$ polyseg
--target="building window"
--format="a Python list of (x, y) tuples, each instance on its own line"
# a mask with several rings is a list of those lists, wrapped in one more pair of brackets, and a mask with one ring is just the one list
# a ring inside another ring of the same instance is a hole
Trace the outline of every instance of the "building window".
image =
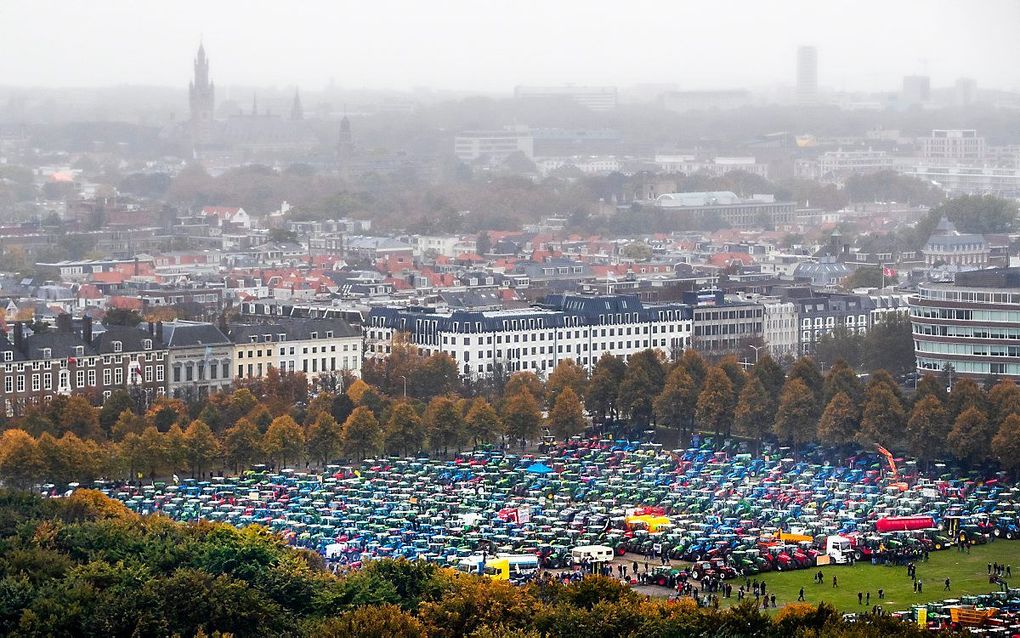
[(52, 356), (52, 352), (51, 348), (43, 348), (42, 351), (42, 358), (45, 359), (50, 359)]
[(52, 390), (52, 373), (45, 373), (43, 377), (43, 388), (46, 390)]
[(115, 385), (122, 385), (124, 381), (123, 375), (124, 373), (123, 368), (118, 367), (114, 369)]
[(146, 366), (144, 376), (145, 382), (149, 383), (153, 381), (153, 371), (151, 366)]
[(38, 374), (33, 374), (31, 382), (33, 391), (40, 391), (40, 378)]
[(111, 369), (107, 368), (103, 370), (103, 386), (107, 386), (111, 385), (112, 381), (112, 373)]
[(123, 342), (116, 340), (112, 342), (113, 351), (114, 353), (118, 353), (122, 352), (122, 343)]
[(12, 393), (14, 389), (14, 378), (11, 376), (6, 376), (4, 381), (5, 389), (5, 393)]
[(25, 391), (25, 375), (17, 375), (17, 392), (21, 393)]
[(173, 369), (173, 381), (176, 383), (181, 381), (181, 370), (180, 366), (175, 366)]
[(229, 377), (229, 363), (225, 362), (222, 364), (222, 368), (223, 378), (225, 379)]
[(88, 370), (88, 386), (93, 388), (96, 384), (96, 370)]
[(164, 382), (164, 367), (161, 365), (156, 365), (156, 378), (157, 382)]

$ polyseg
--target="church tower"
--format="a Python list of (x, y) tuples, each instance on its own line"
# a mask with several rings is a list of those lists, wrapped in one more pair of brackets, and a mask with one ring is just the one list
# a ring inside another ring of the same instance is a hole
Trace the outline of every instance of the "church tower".
[(214, 86), (209, 79), (209, 63), (204, 50), (204, 46), (201, 42), (194, 63), (194, 78), (189, 85), (192, 142), (196, 145), (208, 142), (212, 123), (215, 103)]
[(290, 119), (293, 121), (299, 121), (304, 119), (303, 109), (298, 90), (296, 88), (291, 108)]
[(350, 121), (345, 113), (340, 123), (339, 137), (337, 147), (337, 162), (340, 177), (346, 180), (351, 178), (351, 162), (353, 158), (354, 150), (353, 140), (350, 125)]

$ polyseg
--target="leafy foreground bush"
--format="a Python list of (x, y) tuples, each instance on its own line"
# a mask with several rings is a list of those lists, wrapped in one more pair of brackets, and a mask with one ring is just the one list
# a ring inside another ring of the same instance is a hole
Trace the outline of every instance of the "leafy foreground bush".
[(97, 492), (79, 491), (68, 499), (50, 500), (15, 492), (0, 492), (0, 635), (37, 636), (275, 636), (413, 638), (649, 637), (730, 636), (914, 637), (926, 635), (919, 628), (885, 618), (845, 624), (831, 607), (792, 606), (769, 618), (748, 604), (725, 611), (701, 610), (688, 603), (648, 600), (613, 580), (594, 576), (572, 586), (546, 582), (520, 587), (405, 560), (374, 562), (360, 572), (338, 578), (326, 570), (318, 554), (290, 548), (262, 527), (239, 529), (216, 523), (179, 524), (161, 517), (140, 517)]

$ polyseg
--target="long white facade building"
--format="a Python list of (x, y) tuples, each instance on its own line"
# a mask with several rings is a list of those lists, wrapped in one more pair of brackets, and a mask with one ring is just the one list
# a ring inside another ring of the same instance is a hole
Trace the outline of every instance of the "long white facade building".
[(394, 335), (403, 331), (425, 354), (444, 352), (455, 360), (462, 375), (474, 379), (500, 372), (530, 371), (540, 375), (547, 374), (562, 360), (571, 359), (591, 371), (603, 352), (626, 360), (630, 355), (649, 348), (660, 350), (667, 355), (677, 353), (690, 346), (693, 329), (692, 309), (684, 304), (643, 305), (636, 295), (598, 296), (551, 295), (540, 305), (524, 309), (483, 312), (452, 311), (444, 312), (422, 307), (403, 308), (389, 307), (373, 308), (365, 327), (367, 356), (384, 357), (389, 353)]

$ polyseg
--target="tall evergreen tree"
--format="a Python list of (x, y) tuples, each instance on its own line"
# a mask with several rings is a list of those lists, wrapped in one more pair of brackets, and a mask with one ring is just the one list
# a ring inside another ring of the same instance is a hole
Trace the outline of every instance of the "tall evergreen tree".
[(587, 425), (580, 400), (571, 388), (567, 386), (558, 393), (555, 404), (549, 414), (548, 420), (550, 430), (554, 436), (563, 439), (582, 433)]
[(696, 413), (699, 427), (713, 431), (717, 439), (728, 433), (733, 420), (733, 414), (736, 398), (734, 394), (733, 386), (725, 372), (720, 366), (714, 366), (709, 370), (701, 391), (698, 396)]
[(734, 424), (736, 433), (752, 440), (755, 445), (755, 452), (759, 450), (764, 439), (770, 431), (774, 420), (769, 409), (769, 400), (763, 385), (756, 375), (749, 375), (748, 379), (738, 398), (734, 416)]
[(683, 440), (686, 436), (687, 428), (693, 419), (697, 402), (697, 395), (694, 383), (683, 366), (675, 366), (668, 376), (663, 390), (656, 398), (653, 405), (657, 423), (678, 431)]
[(773, 430), (776, 436), (781, 442), (791, 445), (796, 449), (816, 438), (818, 415), (816, 398), (802, 378), (789, 378), (784, 387), (780, 399)]
[(907, 438), (909, 451), (923, 462), (929, 463), (942, 457), (946, 450), (947, 440), (950, 430), (950, 424), (947, 417), (947, 412), (944, 406), (935, 395), (927, 395), (915, 403), (910, 415), (907, 425)]
[(988, 461), (991, 455), (991, 442), (996, 433), (996, 429), (990, 424), (985, 413), (975, 407), (971, 406), (966, 408), (956, 419), (948, 437), (948, 445), (954, 456), (962, 462), (972, 467), (976, 467)]
[(854, 441), (859, 425), (857, 417), (857, 409), (853, 401), (845, 391), (840, 390), (831, 398), (823, 412), (819, 423), (818, 436), (823, 443), (836, 446), (846, 445)]
[(869, 389), (861, 418), (861, 427), (857, 439), (862, 445), (869, 447), (876, 443), (888, 448), (898, 445), (904, 438), (906, 417), (900, 401), (892, 391), (884, 384), (880, 383)]

